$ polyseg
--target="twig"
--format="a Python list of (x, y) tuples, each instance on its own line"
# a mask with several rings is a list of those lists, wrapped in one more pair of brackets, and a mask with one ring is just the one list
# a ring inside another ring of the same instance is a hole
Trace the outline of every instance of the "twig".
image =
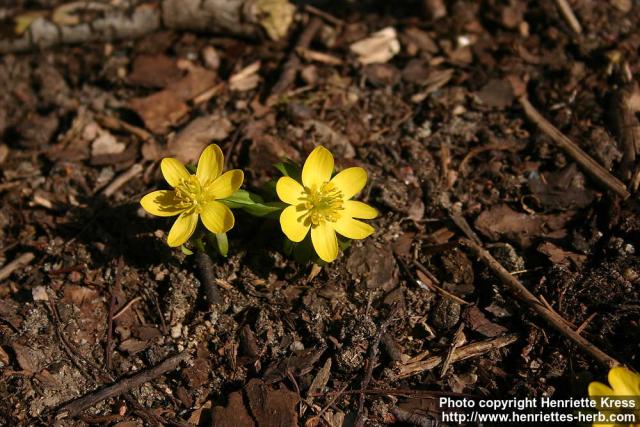
[(542, 317), (553, 327), (572, 341), (598, 361), (606, 366), (612, 367), (621, 363), (598, 348), (567, 325), (567, 321), (554, 311), (549, 309), (524, 286), (518, 279), (513, 276), (487, 251), (475, 243), (467, 239), (462, 239), (461, 242), (475, 253), (480, 260), (487, 265), (511, 292), (516, 298), (528, 305), (537, 313)]
[(305, 10), (311, 14), (318, 16), (324, 19), (328, 22), (333, 24), (336, 26), (341, 26), (346, 25), (344, 21), (330, 14), (315, 7), (308, 4), (304, 6)]
[(463, 232), (467, 237), (478, 244), (482, 244), (482, 242), (461, 213), (457, 212), (450, 212), (450, 218)]
[(152, 368), (139, 373), (130, 377), (125, 378), (111, 385), (74, 400), (62, 406), (58, 412), (57, 418), (74, 417), (86, 409), (106, 399), (121, 395), (131, 389), (136, 388), (169, 372), (178, 368), (181, 362), (189, 359), (189, 353), (185, 351), (167, 359), (158, 365)]
[(418, 282), (423, 284), (432, 291), (459, 304), (464, 305), (469, 305), (470, 303), (440, 287), (434, 283), (419, 269), (416, 273), (418, 277)]
[[(637, 155), (640, 148), (640, 124), (636, 115), (640, 110), (640, 90), (637, 83), (629, 83), (624, 85), (618, 90), (613, 98), (613, 119), (620, 145), (621, 145), (623, 157), (620, 165), (622, 177), (626, 179), (638, 175), (632, 175), (633, 167), (637, 168)], [(632, 190), (637, 190), (637, 182), (634, 178), (631, 183)]]
[(120, 256), (115, 273), (115, 282), (112, 288), (108, 317), (108, 321), (107, 338), (105, 350), (105, 365), (107, 370), (110, 371), (111, 369), (112, 354), (114, 345), (113, 344), (113, 322), (115, 318), (115, 312), (116, 294), (119, 290), (120, 286), (122, 271), (124, 264), (123, 258)]
[[(490, 351), (496, 350), (511, 344), (518, 339), (518, 334), (508, 334), (503, 336), (476, 342), (463, 346), (454, 349), (450, 358), (450, 363), (453, 363), (482, 355)], [(396, 379), (406, 378), (434, 368), (441, 364), (445, 359), (446, 355), (436, 355), (423, 360), (409, 363), (399, 366)]]
[(284, 65), (279, 79), (272, 89), (271, 95), (279, 95), (287, 90), (294, 81), (298, 70), (301, 64), (301, 61), (295, 49), (304, 49), (308, 48), (311, 42), (322, 25), (322, 20), (317, 17), (313, 17), (301, 34), (294, 48), (289, 55), (288, 59)]
[(138, 137), (144, 142), (154, 139), (151, 133), (139, 127), (130, 124), (117, 118), (112, 116), (102, 115), (96, 115), (96, 121), (102, 126), (111, 130), (120, 131), (125, 131), (130, 133)]
[(560, 10), (563, 16), (568, 23), (571, 28), (576, 34), (582, 34), (582, 29), (580, 24), (567, 0), (556, 0), (556, 3)]
[(217, 305), (222, 303), (222, 297), (219, 291), (218, 286), (216, 283), (213, 267), (213, 263), (209, 255), (203, 252), (199, 251), (195, 253), (195, 261), (199, 275), (199, 278), (203, 285), (208, 303), (211, 305)]
[(118, 318), (122, 315), (136, 303), (142, 299), (140, 296), (136, 296), (136, 297), (127, 302), (124, 307), (121, 308), (118, 312), (114, 314), (113, 318), (114, 320)]
[[(377, 359), (381, 340), (391, 322), (393, 321), (398, 310), (397, 304), (392, 310), (388, 317), (380, 327), (373, 343), (371, 344), (367, 361), (366, 370), (361, 385), (361, 390), (366, 390), (372, 378), (373, 370)], [(364, 424), (364, 413), (365, 393), (360, 393), (359, 398), (357, 416), (354, 425), (356, 427), (362, 427)]]
[(560, 147), (580, 165), (586, 173), (590, 175), (593, 179), (603, 186), (619, 195), (624, 199), (628, 198), (630, 194), (623, 183), (615, 177), (586, 153), (578, 146), (543, 117), (538, 111), (529, 101), (525, 95), (518, 99), (528, 118), (532, 121)]
[(581, 334), (584, 330), (595, 317), (597, 314), (598, 313), (594, 312), (576, 329), (576, 333)]
[(121, 174), (117, 177), (106, 187), (101, 192), (104, 197), (110, 197), (118, 190), (134, 177), (140, 174), (143, 170), (143, 166), (137, 162), (136, 164), (132, 165), (129, 169)]
[(391, 412), (396, 419), (397, 422), (408, 425), (422, 427), (435, 427), (439, 425), (437, 419), (427, 414), (422, 414), (415, 412), (406, 410), (396, 406), (397, 407), (392, 408)]
[(1, 281), (7, 278), (16, 270), (24, 266), (29, 264), (35, 257), (34, 253), (28, 252), (20, 255), (12, 261), (8, 263), (0, 269), (0, 281)]

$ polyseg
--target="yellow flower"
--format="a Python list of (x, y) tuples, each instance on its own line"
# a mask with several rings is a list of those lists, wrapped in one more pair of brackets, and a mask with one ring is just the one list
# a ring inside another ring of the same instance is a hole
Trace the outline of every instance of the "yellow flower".
[[(589, 396), (593, 398), (610, 397), (614, 399), (617, 397), (627, 400), (634, 397), (637, 406), (640, 396), (640, 375), (624, 367), (613, 367), (609, 372), (608, 377), (609, 386), (599, 382), (594, 382), (590, 383), (588, 388)], [(624, 424), (594, 423), (594, 426), (602, 427), (627, 425), (628, 426), (640, 426), (638, 423), (630, 424)], [(607, 409), (599, 408), (601, 412), (610, 417), (616, 409), (612, 408)], [(635, 408), (636, 420), (640, 420), (640, 415), (639, 408)], [(596, 406), (600, 406), (596, 398)]]
[(179, 215), (169, 233), (167, 241), (169, 246), (174, 247), (184, 244), (192, 235), (197, 225), (199, 216), (207, 229), (214, 233), (225, 233), (234, 226), (234, 217), (230, 209), (225, 205), (217, 200), (227, 198), (239, 189), (244, 179), (243, 171), (235, 169), (222, 174), (224, 158), (221, 150), (217, 145), (211, 144), (201, 154), (198, 162), (196, 174), (192, 176), (179, 160), (172, 158), (164, 158), (161, 163), (162, 174), (173, 190), (159, 190), (148, 194), (141, 199), (140, 203), (147, 212), (153, 215), (166, 217)]
[(336, 232), (350, 239), (364, 239), (374, 232), (373, 227), (354, 218), (373, 219), (379, 214), (375, 209), (364, 203), (350, 199), (362, 190), (367, 180), (367, 173), (363, 168), (353, 167), (343, 170), (331, 178), (334, 167), (333, 155), (325, 147), (318, 146), (311, 153), (305, 162), (302, 171), (302, 185), (290, 177), (284, 176), (277, 181), (276, 190), (280, 199), (291, 206), (286, 207), (281, 214), (280, 223), (284, 233), (292, 242), (301, 242), (311, 229), (311, 239), (315, 250), (321, 259), (327, 262), (333, 261), (338, 256), (338, 245)]

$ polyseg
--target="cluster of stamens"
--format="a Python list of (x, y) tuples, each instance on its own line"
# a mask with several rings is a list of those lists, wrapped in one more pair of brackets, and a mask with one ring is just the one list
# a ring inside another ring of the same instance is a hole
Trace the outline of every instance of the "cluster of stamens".
[(343, 197), (341, 192), (330, 182), (326, 182), (318, 188), (313, 188), (305, 187), (304, 195), (301, 199), (305, 210), (305, 220), (308, 220), (314, 227), (324, 222), (334, 222), (338, 220), (339, 216), (339, 211), (343, 209)]
[(177, 205), (181, 208), (188, 209), (193, 208), (200, 212), (205, 202), (205, 195), (198, 179), (195, 175), (191, 175), (188, 179), (183, 178), (175, 188), (175, 197), (177, 201)]

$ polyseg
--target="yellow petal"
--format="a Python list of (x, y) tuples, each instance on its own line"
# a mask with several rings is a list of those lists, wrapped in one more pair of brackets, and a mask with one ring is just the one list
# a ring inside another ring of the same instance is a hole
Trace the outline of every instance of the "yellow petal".
[(165, 179), (172, 187), (176, 187), (182, 179), (189, 179), (190, 175), (186, 168), (181, 162), (174, 158), (164, 158), (161, 162), (161, 170), (163, 175)]
[(342, 215), (333, 225), (336, 232), (347, 238), (358, 240), (363, 239), (371, 235), (375, 231), (373, 227), (363, 222), (344, 215)]
[(283, 210), (280, 216), (280, 221), (281, 227), (285, 235), (293, 242), (299, 242), (303, 240), (309, 231), (310, 223), (303, 218), (305, 212), (301, 208), (294, 206), (289, 206)]
[(588, 387), (588, 392), (589, 396), (593, 397), (600, 396), (613, 396), (613, 390), (605, 384), (598, 382), (591, 382)]
[(286, 176), (282, 176), (277, 182), (276, 187), (276, 191), (280, 200), (286, 203), (293, 205), (300, 203), (299, 198), (303, 197), (304, 189), (301, 184), (296, 181), (290, 177)]
[(363, 189), (367, 181), (367, 173), (362, 167), (352, 167), (344, 170), (335, 175), (331, 181), (337, 189), (341, 191), (344, 199), (350, 199)]
[(167, 240), (168, 245), (172, 247), (176, 247), (185, 243), (192, 235), (196, 227), (198, 219), (198, 214), (193, 211), (188, 211), (180, 214), (173, 225), (169, 233)]
[(378, 215), (378, 211), (372, 207), (362, 202), (358, 201), (350, 200), (344, 201), (344, 210), (340, 213), (346, 216), (354, 218), (369, 219), (375, 219)]
[(324, 183), (329, 181), (333, 172), (334, 164), (334, 160), (332, 155), (328, 150), (321, 146), (317, 146), (309, 155), (304, 164), (302, 172), (302, 182), (305, 187), (313, 188), (317, 188)]
[(198, 162), (196, 174), (202, 186), (206, 185), (220, 176), (222, 172), (224, 161), (224, 156), (219, 146), (215, 144), (211, 144), (202, 151)]
[(185, 209), (177, 207), (177, 202), (174, 191), (168, 190), (159, 190), (148, 194), (143, 197), (140, 202), (145, 211), (153, 215), (165, 217), (177, 215)]
[(225, 205), (216, 201), (210, 201), (204, 206), (200, 215), (203, 223), (207, 229), (214, 233), (223, 233), (229, 231), (234, 225), (234, 217), (230, 209)]
[(220, 176), (205, 188), (206, 195), (217, 199), (222, 199), (230, 196), (239, 189), (243, 182), (244, 176), (242, 171), (238, 169), (234, 169), (226, 172)]
[(337, 237), (332, 225), (327, 222), (323, 222), (316, 226), (312, 227), (311, 232), (311, 237), (314, 248), (320, 258), (326, 262), (331, 262), (337, 258), (338, 252), (338, 246)]
[(626, 368), (618, 366), (613, 368), (609, 371), (608, 378), (609, 383), (615, 394), (619, 396), (636, 396), (640, 395), (640, 376), (634, 372)]

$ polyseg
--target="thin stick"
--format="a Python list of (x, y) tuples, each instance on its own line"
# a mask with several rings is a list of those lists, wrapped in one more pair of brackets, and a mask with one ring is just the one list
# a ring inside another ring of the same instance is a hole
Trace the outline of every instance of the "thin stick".
[[(452, 363), (470, 358), (477, 357), (490, 351), (496, 350), (511, 344), (518, 339), (518, 335), (514, 334), (509, 334), (495, 338), (481, 341), (480, 341), (456, 348), (452, 352), (449, 362)], [(440, 355), (436, 355), (420, 361), (404, 364), (399, 366), (396, 379), (406, 378), (432, 369), (436, 367), (445, 361), (446, 356)]]
[(222, 303), (223, 299), (222, 295), (221, 295), (215, 280), (214, 267), (213, 262), (208, 254), (203, 252), (197, 251), (195, 254), (195, 262), (197, 267), (199, 279), (203, 285), (207, 301), (211, 305), (218, 305)]
[(580, 24), (567, 0), (556, 0), (556, 3), (560, 10), (563, 16), (571, 28), (576, 34), (582, 34), (582, 29)]
[(34, 253), (29, 252), (22, 254), (10, 262), (0, 269), (0, 281), (1, 281), (7, 278), (16, 270), (24, 266), (29, 264), (35, 257)]
[(330, 14), (315, 7), (308, 4), (304, 6), (305, 10), (311, 14), (318, 16), (335, 25), (336, 26), (341, 26), (346, 25), (344, 21)]
[(590, 175), (593, 179), (604, 187), (619, 195), (624, 199), (628, 198), (630, 195), (625, 185), (587, 154), (578, 146), (549, 122), (545, 119), (529, 101), (525, 95), (518, 99), (528, 118), (532, 121), (561, 148), (579, 164), (586, 173)]
[(107, 370), (110, 371), (114, 344), (113, 343), (113, 322), (115, 318), (115, 312), (116, 294), (119, 290), (122, 272), (124, 266), (124, 262), (121, 256), (116, 267), (115, 278), (115, 282), (112, 288), (108, 317), (107, 339), (105, 349), (105, 365)]
[(79, 414), (84, 410), (106, 399), (121, 395), (131, 389), (136, 388), (169, 372), (178, 368), (181, 362), (189, 359), (189, 353), (185, 351), (167, 359), (158, 365), (150, 369), (141, 372), (135, 375), (123, 379), (111, 385), (74, 400), (62, 406), (58, 412), (57, 418), (73, 417)]
[(114, 314), (113, 318), (114, 320), (118, 318), (122, 315), (137, 302), (141, 300), (142, 299), (140, 296), (136, 296), (136, 297), (127, 302), (125, 306), (121, 308), (118, 312)]
[(143, 166), (137, 162), (136, 164), (132, 165), (129, 169), (121, 174), (117, 177), (101, 192), (104, 197), (110, 197), (118, 190), (134, 177), (140, 174), (143, 170)]
[(549, 309), (537, 298), (516, 278), (512, 275), (487, 251), (475, 243), (468, 239), (462, 239), (461, 243), (471, 249), (482, 262), (486, 264), (511, 292), (516, 298), (528, 305), (554, 328), (559, 332), (564, 335), (599, 362), (608, 367), (612, 367), (620, 364), (617, 360), (607, 354), (598, 348), (567, 325), (567, 321), (554, 311)]
[[(380, 342), (388, 327), (393, 320), (398, 310), (397, 304), (392, 310), (388, 317), (380, 327), (380, 328), (373, 343), (371, 344), (365, 372), (361, 385), (361, 390), (366, 390), (372, 378), (373, 369), (377, 359), (378, 355)], [(355, 423), (353, 424), (357, 427), (362, 427), (364, 424), (364, 413), (365, 393), (360, 393), (359, 397), (358, 410)]]
[(294, 81), (298, 70), (301, 64), (301, 60), (295, 50), (300, 48), (307, 49), (322, 25), (322, 20), (317, 17), (313, 17), (301, 34), (296, 45), (292, 50), (286, 62), (283, 67), (282, 72), (279, 79), (272, 89), (271, 94), (274, 95), (278, 95), (287, 90)]

